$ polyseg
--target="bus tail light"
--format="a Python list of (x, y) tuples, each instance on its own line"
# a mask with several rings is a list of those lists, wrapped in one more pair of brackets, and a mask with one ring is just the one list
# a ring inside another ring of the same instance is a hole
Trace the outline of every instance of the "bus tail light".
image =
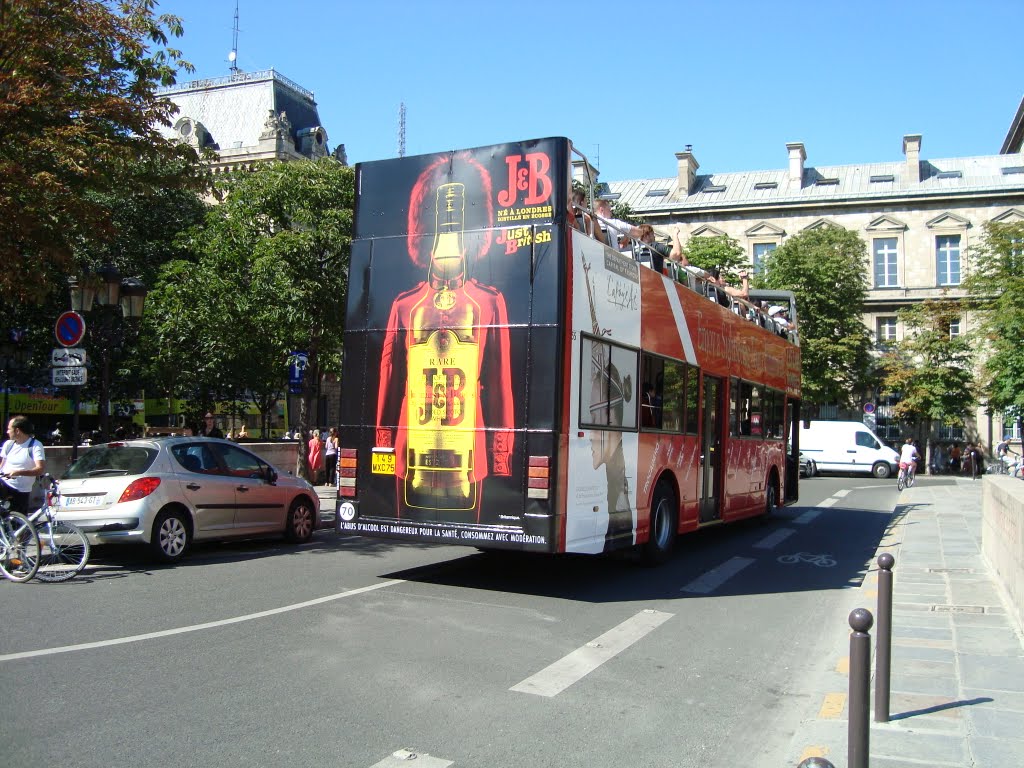
[(528, 483), (527, 494), (528, 498), (549, 499), (549, 488), (550, 458), (546, 456), (530, 456), (528, 460)]
[(339, 482), (338, 497), (356, 497), (357, 454), (357, 449), (351, 448), (341, 448), (339, 455)]

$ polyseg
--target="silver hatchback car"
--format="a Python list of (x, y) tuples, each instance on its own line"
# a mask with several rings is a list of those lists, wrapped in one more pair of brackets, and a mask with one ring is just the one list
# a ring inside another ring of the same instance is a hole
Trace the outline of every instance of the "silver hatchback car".
[(114, 442), (91, 448), (67, 469), (60, 481), (61, 518), (80, 527), (93, 544), (139, 541), (147, 543), (156, 557), (168, 563), (180, 559), (194, 541), (277, 534), (298, 542), (309, 540), (319, 522), (319, 499), (313, 487), (305, 480), (281, 472), (249, 451), (226, 440), (196, 437), (167, 437)]

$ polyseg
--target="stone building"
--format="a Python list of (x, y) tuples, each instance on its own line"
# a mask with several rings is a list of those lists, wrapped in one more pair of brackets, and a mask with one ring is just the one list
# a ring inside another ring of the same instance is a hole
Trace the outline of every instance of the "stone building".
[[(186, 142), (196, 147), (215, 150), (216, 158), (211, 165), (215, 172), (227, 172), (270, 160), (283, 161), (324, 157), (329, 154), (328, 135), (321, 123), (313, 93), (272, 69), (254, 72), (237, 72), (225, 77), (202, 79), (160, 89), (157, 95), (174, 103), (179, 109), (172, 126), (161, 129), (164, 136)], [(333, 153), (341, 162), (346, 163), (344, 145), (338, 145)]]
[[(922, 136), (915, 134), (902, 137), (903, 160), (838, 166), (810, 165), (804, 143), (786, 144), (785, 167), (773, 170), (702, 174), (692, 147), (676, 154), (675, 174), (666, 178), (608, 181), (606, 195), (629, 205), (636, 214), (659, 228), (681, 227), (684, 238), (725, 234), (740, 242), (756, 271), (770, 252), (797, 233), (834, 224), (857, 232), (867, 245), (866, 271), (870, 286), (863, 309), (864, 321), (878, 346), (903, 338), (904, 329), (896, 314), (899, 308), (930, 298), (964, 295), (960, 287), (973, 247), (979, 242), (985, 222), (1024, 222), (1024, 159), (1021, 155), (1021, 110), (1003, 148), (1012, 153), (987, 156), (931, 159), (922, 155)], [(990, 446), (1004, 435), (1001, 415), (980, 410), (964, 430), (940, 428), (936, 439), (980, 439)], [(899, 425), (888, 419), (887, 403), (875, 401), (879, 432), (889, 440), (900, 438)], [(970, 331), (969, 315), (951, 327), (952, 334)], [(841, 413), (835, 408), (827, 414), (840, 418), (861, 418), (861, 413)]]

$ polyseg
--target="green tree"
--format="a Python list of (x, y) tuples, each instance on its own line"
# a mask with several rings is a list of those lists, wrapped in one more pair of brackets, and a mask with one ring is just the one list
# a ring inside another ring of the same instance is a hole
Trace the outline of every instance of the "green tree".
[(733, 237), (723, 234), (714, 236), (698, 236), (689, 238), (683, 247), (683, 253), (689, 263), (704, 270), (709, 270), (716, 267), (720, 268), (723, 277), (732, 282), (736, 281), (730, 274), (734, 269), (745, 266), (745, 254), (741, 245)]
[(1015, 418), (1020, 430), (1024, 409), (1024, 334), (1024, 223), (1007, 224), (987, 223), (980, 247), (971, 253), (971, 269), (964, 286), (972, 297), (971, 305), (986, 340), (982, 370), (982, 390), (993, 410), (1007, 412)]
[[(168, 382), (181, 393), (195, 392), (197, 403), (213, 400), (232, 402), (245, 397), (261, 411), (266, 426), (268, 415), (286, 386), (288, 352), (303, 349), (309, 356), (299, 417), (303, 431), (314, 425), (312, 403), (321, 373), (339, 371), (354, 198), (354, 171), (329, 157), (318, 161), (264, 165), (251, 172), (232, 176), (223, 181), (224, 202), (209, 211), (205, 225), (192, 233), (192, 246), (200, 257), (195, 265), (177, 261), (165, 265), (147, 316), (151, 348), (156, 351), (155, 370), (176, 373)], [(299, 469), (305, 471), (305, 451), (299, 451)]]
[(803, 232), (789, 239), (766, 259), (764, 273), (755, 278), (755, 287), (793, 291), (796, 297), (802, 360), (802, 391), (804, 403), (820, 405), (835, 403), (850, 407), (867, 383), (870, 341), (861, 315), (867, 289), (865, 273), (866, 246), (855, 232), (839, 227), (828, 226)]
[(883, 373), (882, 394), (898, 396), (899, 400), (893, 407), (893, 415), (900, 420), (914, 425), (919, 438), (930, 434), (933, 421), (952, 426), (963, 426), (965, 415), (978, 403), (973, 381), (973, 353), (970, 340), (962, 335), (950, 336), (950, 323), (961, 320), (964, 308), (958, 300), (940, 299), (901, 309), (898, 313), (908, 330), (903, 340), (895, 344), (882, 358), (881, 365)]
[[(157, 86), (173, 84), (178, 69), (192, 70), (176, 49), (167, 46), (168, 38), (182, 35), (181, 21), (174, 15), (156, 15), (154, 0), (0, 0), (0, 263), (0, 291), (13, 302), (40, 301), (55, 285), (35, 278), (53, 266), (62, 274), (75, 274), (74, 245), (84, 239), (113, 241), (117, 233), (109, 211), (94, 194), (199, 183), (195, 150), (162, 138), (159, 127), (169, 125), (174, 106), (156, 95)], [(172, 177), (166, 173), (169, 160), (178, 172)]]

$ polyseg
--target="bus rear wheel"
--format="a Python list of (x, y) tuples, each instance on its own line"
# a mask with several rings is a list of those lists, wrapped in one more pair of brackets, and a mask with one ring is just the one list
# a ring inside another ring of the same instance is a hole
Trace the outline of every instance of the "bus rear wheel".
[(672, 488), (665, 482), (661, 482), (656, 486), (652, 501), (648, 541), (642, 547), (641, 555), (643, 563), (650, 566), (662, 564), (671, 557), (676, 542), (678, 526), (678, 504)]

